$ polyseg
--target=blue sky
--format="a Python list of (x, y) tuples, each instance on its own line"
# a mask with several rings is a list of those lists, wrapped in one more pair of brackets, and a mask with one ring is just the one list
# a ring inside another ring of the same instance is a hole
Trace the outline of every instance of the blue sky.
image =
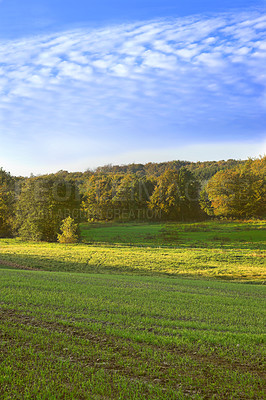
[(253, 157), (266, 153), (266, 1), (188, 1), (184, 2), (151, 0), (121, 1), (37, 1), (0, 0), (0, 166), (18, 175), (38, 174), (66, 169), (70, 171), (84, 170), (108, 163), (116, 164), (183, 159), (195, 161)]

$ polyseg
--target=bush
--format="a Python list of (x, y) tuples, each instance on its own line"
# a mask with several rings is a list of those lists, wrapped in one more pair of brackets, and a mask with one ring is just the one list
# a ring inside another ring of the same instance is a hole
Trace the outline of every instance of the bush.
[(58, 234), (58, 239), (59, 243), (77, 243), (79, 240), (79, 231), (78, 224), (75, 224), (75, 220), (70, 217), (68, 217), (62, 221), (61, 229), (62, 234)]

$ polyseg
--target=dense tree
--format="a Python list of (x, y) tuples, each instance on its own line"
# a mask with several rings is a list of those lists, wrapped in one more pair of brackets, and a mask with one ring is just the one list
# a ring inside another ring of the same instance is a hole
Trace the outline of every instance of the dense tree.
[[(107, 165), (91, 171), (71, 173), (62, 170), (54, 174), (23, 179), (13, 177), (0, 168), (0, 237), (11, 236), (14, 232), (25, 239), (55, 241), (59, 232), (60, 226), (63, 220), (70, 216), (77, 222), (79, 217), (79, 192), (82, 196), (83, 218), (88, 219), (107, 220), (120, 219), (124, 220), (149, 219), (153, 216), (161, 216), (166, 220), (185, 220), (202, 218), (203, 214), (218, 216), (243, 218), (250, 217), (265, 217), (265, 183), (266, 165), (265, 156), (255, 160), (242, 161), (230, 160), (192, 163), (180, 160), (162, 163), (134, 164), (118, 166)], [(199, 182), (210, 179), (199, 195)], [(20, 182), (22, 184), (20, 194), (15, 190)], [(202, 211), (199, 213), (199, 203)]]
[(211, 178), (207, 185), (206, 190), (214, 215), (218, 216), (242, 218), (253, 217), (264, 217), (266, 212), (265, 207), (265, 187), (266, 165), (266, 157), (261, 158), (254, 161), (250, 159), (243, 165), (227, 170), (219, 172)]
[[(150, 162), (146, 164), (134, 164), (136, 163), (125, 165), (111, 165), (111, 164), (99, 167), (95, 170), (95, 175), (104, 174), (141, 174), (141, 176), (154, 177), (158, 177), (162, 175), (166, 170), (170, 169), (178, 171), (180, 168), (185, 167), (194, 174), (195, 178), (201, 180), (206, 180), (210, 179), (213, 175), (217, 173), (218, 171), (236, 167), (238, 165), (243, 165), (245, 161), (239, 160), (228, 159), (227, 161), (223, 160), (218, 161), (194, 162), (184, 161), (180, 160), (168, 161), (170, 162), (154, 163)], [(85, 172), (90, 174), (90, 171)]]
[(154, 189), (154, 185), (153, 182), (145, 177), (134, 175), (136, 174), (129, 174), (122, 177), (117, 183), (112, 202), (115, 208), (127, 211), (128, 219), (137, 219), (139, 215), (145, 216), (145, 212), (140, 212), (146, 210), (148, 205), (148, 201), (149, 201)]
[[(83, 204), (83, 208), (89, 220), (94, 219), (102, 220), (121, 219), (138, 219), (141, 210), (147, 210), (147, 203), (153, 191), (154, 186), (153, 182), (145, 177), (132, 174), (102, 174), (98, 175), (96, 174), (90, 177), (84, 190)], [(142, 217), (145, 213), (141, 213)]]
[(84, 186), (84, 193), (82, 205), (85, 214), (87, 219), (92, 220), (97, 219), (99, 220), (112, 219), (110, 212), (112, 208), (113, 187), (112, 180), (113, 180), (112, 175), (101, 174), (99, 175), (94, 174), (89, 178)]
[(14, 218), (15, 196), (15, 178), (13, 177), (2, 169), (0, 169), (0, 237), (8, 237), (12, 236), (13, 224)]
[(214, 212), (211, 201), (210, 200), (208, 194), (206, 190), (206, 188), (203, 188), (200, 193), (199, 199), (199, 203), (201, 208), (203, 212), (209, 216), (214, 216)]
[(188, 171), (184, 166), (178, 171), (169, 169), (162, 175), (158, 179), (158, 181), (149, 203), (149, 207), (154, 210), (158, 210), (162, 211), (162, 214), (165, 219), (176, 220), (186, 220), (196, 218), (199, 211), (198, 202), (199, 188), (199, 184), (195, 179), (192, 173)]
[(34, 177), (27, 179), (22, 187), (21, 192), (16, 207), (16, 227), (18, 235), (27, 240), (33, 240), (56, 241), (62, 220), (69, 216), (79, 219), (79, 195), (73, 182), (63, 180), (55, 176), (51, 175), (50, 176)]

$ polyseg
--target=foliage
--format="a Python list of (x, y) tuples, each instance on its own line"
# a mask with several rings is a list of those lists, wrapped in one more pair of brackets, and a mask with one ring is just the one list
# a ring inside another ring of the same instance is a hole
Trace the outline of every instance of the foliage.
[[(76, 222), (81, 221), (156, 221), (160, 220), (171, 221), (204, 220), (208, 215), (229, 218), (262, 218), (266, 215), (265, 204), (265, 156), (261, 158), (245, 162), (236, 160), (201, 162), (194, 163), (177, 160), (163, 163), (133, 164), (118, 166), (107, 165), (92, 171), (70, 173), (62, 170), (54, 174), (28, 178), (16, 178), (0, 169), (0, 237), (9, 237), (16, 234), (25, 239), (32, 240), (56, 241), (62, 220), (70, 215)], [(199, 195), (200, 186), (204, 188)], [(17, 189), (21, 184), (20, 194)], [(208, 184), (203, 186), (210, 177)]]
[[(111, 175), (120, 174), (136, 174), (140, 176), (154, 177), (158, 177), (165, 173), (169, 169), (177, 171), (183, 167), (186, 167), (189, 171), (193, 173), (196, 178), (200, 180), (207, 180), (211, 178), (214, 174), (221, 170), (229, 169), (244, 163), (244, 161), (230, 159), (226, 161), (224, 160), (216, 161), (196, 162), (196, 163), (187, 161), (177, 160), (166, 162), (158, 163), (154, 163), (150, 162), (146, 164), (134, 164), (136, 163), (125, 165), (111, 165), (111, 164), (99, 167), (94, 171), (94, 174), (113, 174)], [(85, 172), (88, 174), (90, 171)]]
[(140, 177), (136, 175), (123, 175), (101, 174), (99, 175), (92, 175), (89, 179), (83, 191), (83, 208), (89, 220), (103, 220), (124, 219), (129, 219), (133, 220), (137, 218), (140, 212), (147, 209), (147, 203), (152, 193), (154, 186), (153, 181), (144, 177)]
[(204, 213), (205, 213), (210, 216), (213, 216), (214, 214), (214, 213), (211, 201), (210, 200), (208, 194), (206, 190), (206, 188), (203, 188), (200, 193), (199, 200), (199, 202), (200, 206)]
[(12, 236), (14, 213), (15, 194), (14, 191), (15, 180), (10, 174), (6, 172), (2, 169), (0, 169), (0, 237), (8, 237)]
[(125, 210), (129, 211), (128, 219), (136, 220), (137, 212), (143, 211), (147, 209), (147, 205), (154, 188), (153, 182), (145, 177), (139, 177), (135, 175), (125, 175), (118, 181), (114, 195), (112, 201), (113, 206), (118, 209)]
[(112, 198), (113, 194), (112, 177), (108, 175), (99, 175), (101, 176), (92, 175), (87, 181), (84, 189), (84, 193), (82, 206), (88, 219), (112, 219), (112, 215), (109, 215), (110, 213)]
[(208, 183), (206, 187), (206, 191), (215, 215), (219, 216), (240, 218), (255, 217), (261, 217), (265, 216), (266, 212), (265, 206), (266, 202), (265, 189), (266, 163), (266, 157), (261, 158), (254, 160), (249, 160), (242, 166), (227, 170), (218, 172)]
[(68, 182), (51, 175), (50, 176), (34, 177), (28, 179), (24, 182), (16, 207), (16, 227), (19, 236), (26, 240), (33, 240), (56, 241), (62, 220), (64, 220), (69, 214), (79, 219), (79, 195), (77, 192), (76, 187), (72, 182)]
[(195, 218), (198, 214), (198, 200), (199, 184), (190, 171), (183, 167), (178, 171), (168, 169), (163, 175), (158, 178), (157, 184), (149, 202), (149, 208), (157, 210), (162, 210), (164, 218), (171, 220), (186, 220)]
[(78, 224), (75, 224), (75, 223), (74, 219), (69, 216), (70, 217), (68, 217), (62, 221), (62, 224), (60, 229), (62, 233), (63, 234), (58, 234), (58, 239), (59, 243), (77, 243), (79, 239), (79, 233)]

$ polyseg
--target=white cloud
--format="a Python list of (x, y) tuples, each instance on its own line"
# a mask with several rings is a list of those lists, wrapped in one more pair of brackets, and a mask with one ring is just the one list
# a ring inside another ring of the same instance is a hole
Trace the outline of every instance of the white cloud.
[(176, 70), (177, 66), (177, 61), (175, 56), (167, 55), (155, 51), (149, 50), (147, 50), (143, 55), (143, 66), (148, 67), (155, 69), (160, 68), (158, 69), (169, 70)]
[(201, 53), (196, 59), (197, 62), (205, 64), (208, 67), (212, 69), (213, 68), (221, 68), (225, 66), (225, 61), (221, 54), (217, 52), (218, 53)]
[[(175, 147), (178, 142), (186, 149), (185, 142), (190, 140), (197, 141), (199, 135), (204, 144), (214, 132), (226, 141), (229, 137), (239, 139), (243, 130), (244, 140), (249, 134), (261, 136), (266, 109), (265, 97), (266, 89), (265, 60), (266, 56), (265, 35), (266, 17), (257, 12), (245, 13), (230, 13), (209, 17), (201, 16), (127, 24), (94, 30), (82, 29), (11, 41), (0, 41), (0, 134), (1, 140), (0, 157), (4, 157), (8, 146), (13, 149), (10, 155), (11, 159), (23, 150), (28, 160), (39, 151), (40, 159), (56, 164), (50, 151), (53, 141), (58, 149), (63, 136), (70, 143), (72, 134), (79, 144), (73, 152), (73, 162), (93, 156), (109, 159), (109, 152), (113, 152), (119, 161), (119, 154), (125, 154), (124, 147), (130, 145), (136, 155), (140, 147), (148, 150), (152, 140), (160, 149), (163, 143), (170, 158), (170, 149)], [(240, 146), (235, 146), (236, 156), (240, 153)], [(93, 145), (95, 150), (87, 149)]]

